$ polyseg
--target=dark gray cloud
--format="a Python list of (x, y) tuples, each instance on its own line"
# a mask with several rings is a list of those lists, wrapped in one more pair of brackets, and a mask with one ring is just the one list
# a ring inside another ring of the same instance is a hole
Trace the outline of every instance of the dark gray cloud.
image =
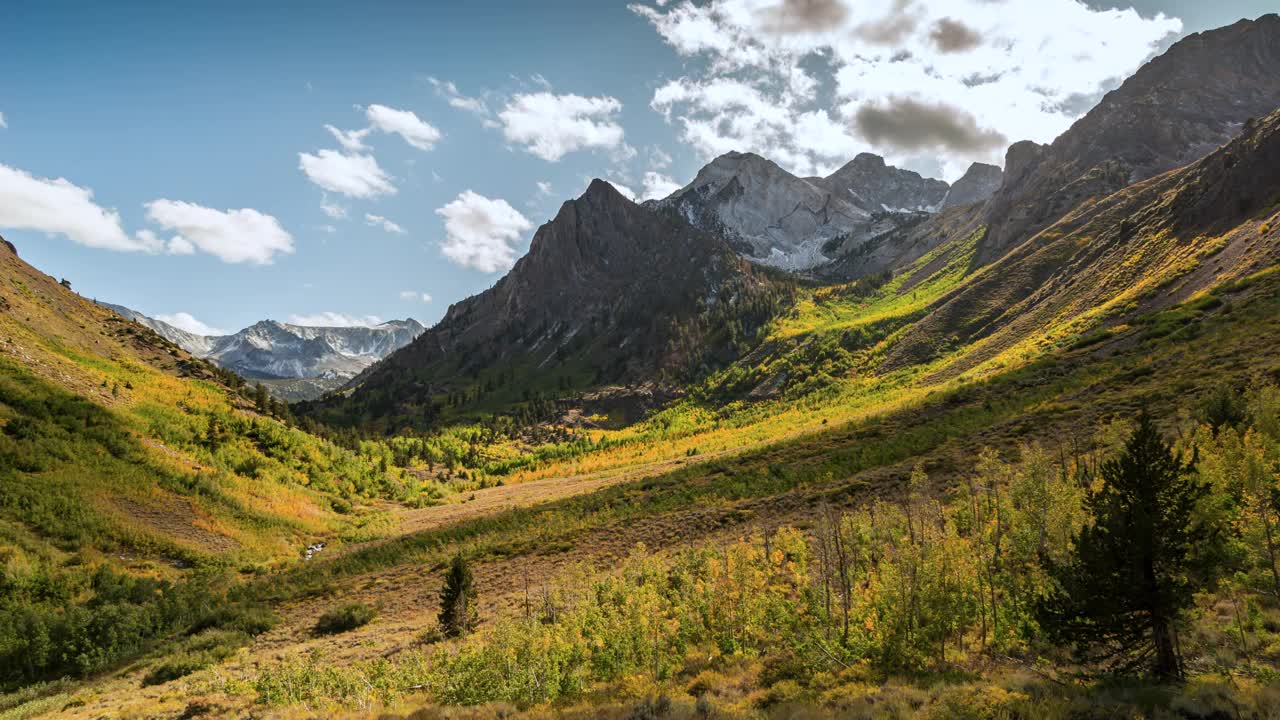
[(859, 133), (876, 147), (887, 146), (904, 151), (916, 151), (931, 148), (941, 148), (958, 152), (984, 152), (1004, 147), (1007, 143), (1006, 137), (997, 131), (980, 127), (975, 117), (964, 110), (942, 103), (933, 103), (910, 98), (893, 97), (885, 103), (866, 103), (857, 110), (854, 117), (854, 124)]
[(820, 32), (837, 27), (843, 23), (849, 11), (842, 0), (783, 0), (779, 6), (765, 9), (763, 13), (766, 27), (779, 34), (791, 33)]
[(916, 28), (919, 22), (917, 14), (912, 11), (912, 0), (896, 0), (892, 9), (883, 17), (860, 24), (854, 29), (854, 33), (864, 41), (875, 44), (893, 46), (900, 45)]
[(930, 38), (939, 50), (944, 53), (955, 53), (968, 51), (982, 44), (983, 39), (980, 33), (966, 25), (961, 21), (950, 18), (942, 18), (934, 23), (929, 34)]

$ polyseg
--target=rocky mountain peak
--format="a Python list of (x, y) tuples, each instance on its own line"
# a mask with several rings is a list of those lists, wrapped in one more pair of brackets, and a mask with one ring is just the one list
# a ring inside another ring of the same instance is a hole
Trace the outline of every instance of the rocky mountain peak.
[(1203, 157), (1238, 133), (1247, 118), (1265, 116), (1280, 105), (1280, 16), (1271, 14), (1214, 30), (1189, 35), (1139, 69), (1047, 147), (1024, 142), (1011, 146), (1005, 168), (1006, 182), (989, 204), (989, 233), (980, 254), (985, 260), (992, 260), (1011, 245), (1025, 239), (1067, 213), (1086, 198), (1104, 196), (1130, 184), (1154, 176)]
[(962, 177), (951, 186), (942, 205), (947, 208), (973, 204), (984, 201), (992, 196), (1001, 186), (1004, 174), (1000, 167), (988, 164), (975, 162), (971, 164)]

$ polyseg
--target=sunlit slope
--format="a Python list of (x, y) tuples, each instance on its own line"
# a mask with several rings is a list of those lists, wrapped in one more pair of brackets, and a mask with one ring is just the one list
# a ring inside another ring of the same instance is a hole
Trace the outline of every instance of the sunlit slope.
[(350, 524), (338, 511), (350, 511), (349, 499), (378, 488), (382, 475), (356, 456), (258, 413), (249, 399), (222, 382), (231, 379), (150, 332), (85, 299), (23, 262), (7, 243), (0, 246), (0, 559), (14, 570), (29, 560), (58, 560), (85, 554), (123, 563), (162, 559), (170, 563), (257, 561), (296, 555), (301, 544)]

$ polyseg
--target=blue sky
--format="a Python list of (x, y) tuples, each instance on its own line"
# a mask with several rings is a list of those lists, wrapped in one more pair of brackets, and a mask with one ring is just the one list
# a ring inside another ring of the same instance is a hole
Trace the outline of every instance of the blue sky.
[[(827, 173), (864, 149), (898, 164), (952, 180), (973, 160), (999, 161), (1007, 143), (1025, 137), (1048, 142), (1115, 81), (1181, 34), (1264, 13), (1266, 2), (1142, 2), (1135, 13), (1084, 10), (1069, 0), (1009, 1), (1002, 15), (983, 16), (980, 2), (812, 2), (813, 17), (788, 14), (787, 0), (715, 0), (711, 3), (574, 1), (469, 3), (351, 2), (88, 3), (7, 1), (0, 8), (0, 231), (37, 268), (72, 281), (79, 292), (158, 315), (232, 331), (263, 318), (367, 322), (409, 316), (434, 323), (452, 302), (490, 286), (526, 248), (535, 228), (598, 175), (643, 198), (687, 182), (704, 162), (725, 149), (756, 150), (799, 174)], [(1056, 14), (1060, 54), (1085, 44), (1092, 58), (1065, 63), (1041, 40), (1038, 51), (1006, 41)], [(346, 147), (325, 125), (349, 134)]]

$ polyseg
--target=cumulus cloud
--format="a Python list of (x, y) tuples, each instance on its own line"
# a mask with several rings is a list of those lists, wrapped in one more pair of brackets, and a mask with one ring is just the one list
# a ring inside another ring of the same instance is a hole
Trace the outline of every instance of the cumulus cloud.
[(357, 153), (365, 151), (368, 149), (364, 142), (364, 138), (371, 132), (371, 128), (349, 131), (344, 131), (332, 125), (326, 124), (325, 129), (330, 132), (346, 152)]
[(985, 151), (999, 150), (1007, 146), (1008, 141), (1001, 133), (979, 127), (973, 115), (942, 103), (932, 103), (910, 98), (891, 97), (884, 103), (866, 103), (855, 112), (855, 123), (862, 135), (878, 147), (887, 147), (910, 151), (938, 148), (964, 154), (979, 154)]
[(182, 201), (159, 199), (146, 203), (147, 216), (153, 223), (177, 233), (180, 239), (176, 242), (171, 241), (170, 250), (178, 253), (196, 249), (214, 256), (227, 263), (239, 263), (270, 264), (278, 254), (289, 254), (294, 252), (293, 240), (274, 217), (249, 208), (221, 211)]
[(978, 47), (982, 42), (981, 34), (970, 28), (962, 22), (951, 18), (943, 18), (935, 22), (930, 33), (930, 38), (941, 52), (946, 53), (963, 52)]
[(759, 11), (764, 25), (777, 33), (800, 33), (822, 31), (841, 24), (848, 15), (848, 9), (841, 0), (784, 0), (780, 4), (763, 8)]
[(398, 224), (385, 217), (376, 214), (366, 213), (365, 218), (367, 224), (374, 227), (379, 227), (388, 233), (397, 234), (405, 234), (406, 230)]
[(3, 112), (0, 112), (0, 129), (4, 129), (8, 127), (5, 117)]
[(680, 184), (670, 177), (658, 172), (650, 171), (645, 173), (643, 180), (643, 187), (642, 200), (657, 199), (665, 198), (681, 188)]
[(336, 203), (331, 203), (326, 196), (321, 202), (320, 209), (327, 216), (336, 220), (346, 218), (349, 210), (345, 207)]
[[(175, 235), (170, 239), (166, 245), (167, 252), (174, 255), (193, 255), (196, 251), (196, 246), (189, 240), (179, 235)], [(139, 232), (151, 232), (143, 230)]]
[(515, 263), (518, 242), (523, 234), (533, 227), (532, 223), (504, 200), (488, 198), (467, 189), (455, 199), (435, 212), (444, 219), (446, 239), (441, 246), (442, 254), (453, 263), (488, 273), (507, 269)]
[(428, 303), (432, 302), (432, 296), (428, 293), (409, 290), (399, 292), (400, 299), (406, 301), (419, 301), (424, 303)]
[(64, 178), (49, 179), (37, 177), (27, 172), (0, 164), (0, 227), (42, 232), (64, 236), (76, 243), (91, 247), (119, 251), (159, 252), (163, 245), (151, 234), (128, 235), (123, 229), (120, 216), (116, 210), (103, 208), (93, 201), (93, 190), (76, 185)]
[(382, 324), (382, 320), (378, 317), (373, 315), (358, 316), (337, 312), (327, 311), (310, 314), (293, 314), (288, 317), (287, 322), (294, 325), (309, 327), (372, 327)]
[(546, 181), (537, 181), (536, 184), (538, 196), (551, 196), (553, 193), (553, 188), (551, 183)]
[[(920, 155), (893, 133), (864, 134), (857, 117), (862, 110), (866, 126), (877, 129), (875, 110), (895, 107), (894, 97), (944, 105), (962, 114), (961, 131), (938, 129), (928, 144), (942, 148), (936, 160), (948, 176), (956, 177), (973, 161), (999, 162), (1003, 150), (985, 140), (998, 136), (1049, 142), (1086, 110), (1079, 98), (1093, 98), (1116, 77), (1131, 74), (1168, 36), (1181, 30), (1181, 21), (1158, 14), (1145, 18), (1132, 9), (1098, 9), (1076, 0), (1044, 0), (1034, 3), (953, 0), (927, 3), (900, 0), (748, 0), (651, 0), (630, 5), (684, 61), (685, 74), (670, 79), (655, 90), (650, 105), (678, 129), (682, 140), (706, 159), (729, 150), (758, 152), (800, 175), (828, 173), (861, 151), (877, 152), (901, 166)], [(970, 117), (978, 131), (966, 134)]]
[(322, 149), (315, 154), (299, 153), (299, 167), (311, 182), (325, 190), (356, 198), (366, 198), (394, 194), (398, 191), (392, 183), (392, 179), (378, 164), (372, 155), (346, 154), (330, 149)]
[(421, 119), (411, 111), (397, 109), (378, 104), (371, 104), (366, 110), (366, 116), (370, 124), (369, 129), (398, 135), (410, 145), (418, 149), (429, 152), (443, 135), (438, 129)]
[(515, 94), (498, 115), (504, 136), (508, 141), (522, 146), (529, 152), (545, 160), (558, 162), (565, 154), (582, 149), (619, 149), (625, 147), (623, 129), (615, 118), (623, 105), (613, 97), (585, 97), (573, 94), (558, 95), (548, 92)]
[(211, 326), (199, 320), (189, 313), (185, 312), (178, 312), (171, 314), (159, 314), (154, 317), (158, 320), (179, 329), (196, 335), (211, 336), (221, 336), (230, 334), (225, 330)]

